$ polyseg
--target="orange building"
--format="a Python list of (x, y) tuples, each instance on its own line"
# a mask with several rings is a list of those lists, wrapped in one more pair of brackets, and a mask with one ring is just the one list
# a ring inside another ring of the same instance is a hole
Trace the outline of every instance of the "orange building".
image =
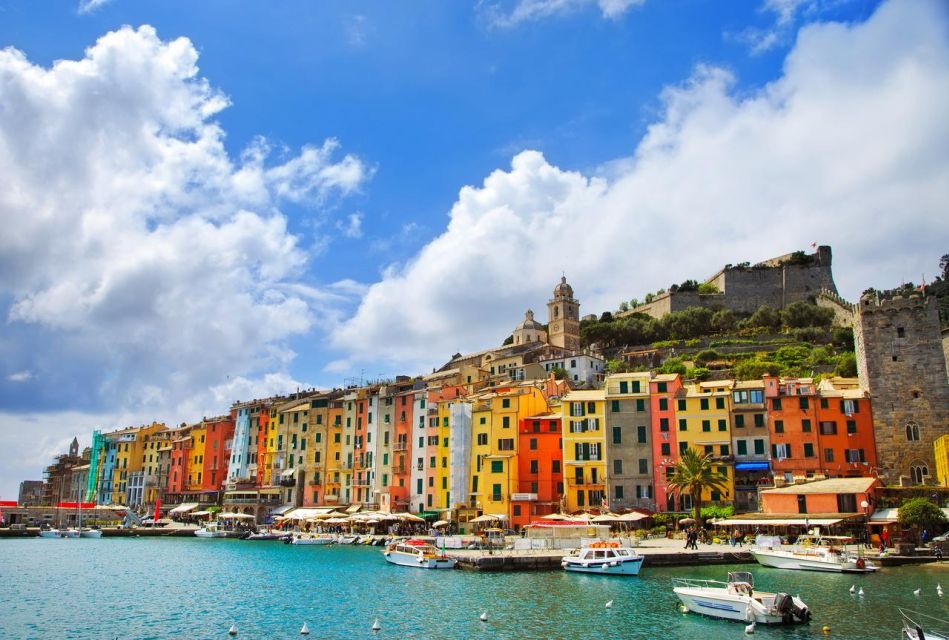
[(662, 374), (654, 377), (650, 382), (651, 428), (652, 436), (655, 502), (657, 511), (676, 511), (675, 496), (668, 488), (667, 478), (671, 476), (678, 460), (678, 447), (676, 439), (676, 427), (675, 402), (676, 394), (683, 388), (679, 374)]
[(820, 459), (822, 472), (829, 477), (862, 476), (874, 475), (877, 462), (871, 403), (864, 390), (859, 389), (856, 380), (835, 378), (822, 381), (818, 388), (817, 424), (820, 448)]
[(789, 482), (800, 481), (822, 473), (819, 452), (816, 386), (810, 378), (778, 378), (766, 375), (764, 379), (773, 474)]
[(874, 494), (882, 486), (877, 478), (836, 478), (805, 483), (761, 491), (763, 512), (770, 515), (788, 514), (835, 514), (867, 517), (872, 512), (876, 501)]
[(203, 461), (203, 470), (201, 486), (202, 491), (221, 491), (223, 483), (226, 479), (235, 424), (234, 418), (228, 415), (202, 420), (206, 438)]
[(408, 511), (410, 498), (411, 466), (411, 432), (414, 418), (413, 414), (414, 398), (415, 391), (410, 388), (398, 393), (394, 399), (394, 426), (392, 456), (392, 482), (388, 489), (390, 507), (392, 511)]
[(559, 512), (563, 486), (562, 417), (558, 414), (545, 414), (520, 420), (517, 463), (519, 468), (517, 486), (511, 496), (511, 524), (518, 529), (547, 514)]

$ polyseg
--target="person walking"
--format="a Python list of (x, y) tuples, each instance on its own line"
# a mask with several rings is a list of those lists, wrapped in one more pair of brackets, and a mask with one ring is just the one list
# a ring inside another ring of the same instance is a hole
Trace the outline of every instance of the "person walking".
[(890, 547), (890, 540), (888, 530), (884, 527), (881, 535), (882, 545), (884, 549)]

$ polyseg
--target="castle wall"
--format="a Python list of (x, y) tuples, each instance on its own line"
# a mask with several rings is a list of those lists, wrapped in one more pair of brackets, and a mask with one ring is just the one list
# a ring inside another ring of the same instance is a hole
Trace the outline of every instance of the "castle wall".
[(829, 309), (834, 313), (834, 318), (833, 323), (835, 326), (848, 327), (852, 327), (854, 323), (855, 306), (847, 301), (837, 294), (826, 289), (822, 289), (817, 295), (815, 301), (817, 306)]
[[(949, 384), (945, 354), (940, 333), (937, 308), (933, 298), (912, 297), (881, 301), (866, 297), (859, 302), (854, 325), (855, 343), (859, 377), (862, 386), (868, 389), (872, 401), (879, 466), (887, 484), (896, 484), (909, 478), (913, 466), (926, 465), (930, 480), (935, 477), (934, 440), (949, 432)], [(908, 440), (906, 427), (910, 422), (918, 424), (919, 440)]]

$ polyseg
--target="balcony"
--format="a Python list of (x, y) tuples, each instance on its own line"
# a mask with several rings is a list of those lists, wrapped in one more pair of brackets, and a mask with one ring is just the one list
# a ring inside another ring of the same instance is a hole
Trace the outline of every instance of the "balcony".
[(393, 444), (393, 452), (407, 451), (408, 447), (406, 442), (397, 442)]
[(281, 477), (279, 481), (279, 485), (283, 487), (292, 487), (296, 486), (296, 479), (293, 477)]
[(572, 486), (577, 489), (585, 489), (590, 490), (605, 489), (605, 482), (595, 481), (597, 482), (590, 481), (586, 481), (582, 480), (580, 481), (575, 481)]
[(339, 494), (338, 494), (332, 493), (334, 494), (324, 494), (324, 500), (329, 501), (337, 501), (339, 498)]
[(538, 493), (511, 493), (511, 501), (538, 501)]

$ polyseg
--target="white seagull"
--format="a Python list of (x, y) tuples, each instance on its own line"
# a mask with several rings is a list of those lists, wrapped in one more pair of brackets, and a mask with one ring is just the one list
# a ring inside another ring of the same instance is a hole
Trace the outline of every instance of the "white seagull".
[(300, 635), (309, 635), (310, 631), (305, 621), (300, 631)]
[(487, 622), (488, 618), (487, 612), (485, 610), (484, 613), (483, 611), (479, 617), (479, 618), (481, 622)]
[(754, 621), (752, 621), (751, 624), (747, 625), (743, 631), (747, 634), (751, 634), (755, 633), (755, 627), (756, 625)]
[(612, 599), (605, 604), (605, 608), (612, 608), (613, 604), (614, 601)]
[(858, 595), (862, 597), (863, 596), (865, 595), (864, 592), (863, 588), (861, 587), (858, 592)]
[(381, 626), (378, 618), (376, 618), (371, 628), (372, 632), (378, 632), (381, 628)]
[(913, 591), (913, 593), (915, 596), (919, 596), (921, 592), (921, 588), (917, 588), (917, 589)]
[(236, 636), (238, 632), (236, 625), (231, 625), (231, 626), (228, 631), (228, 634), (232, 636)]
[(856, 592), (856, 586), (854, 585), (853, 584), (849, 590), (850, 593), (853, 594)]

